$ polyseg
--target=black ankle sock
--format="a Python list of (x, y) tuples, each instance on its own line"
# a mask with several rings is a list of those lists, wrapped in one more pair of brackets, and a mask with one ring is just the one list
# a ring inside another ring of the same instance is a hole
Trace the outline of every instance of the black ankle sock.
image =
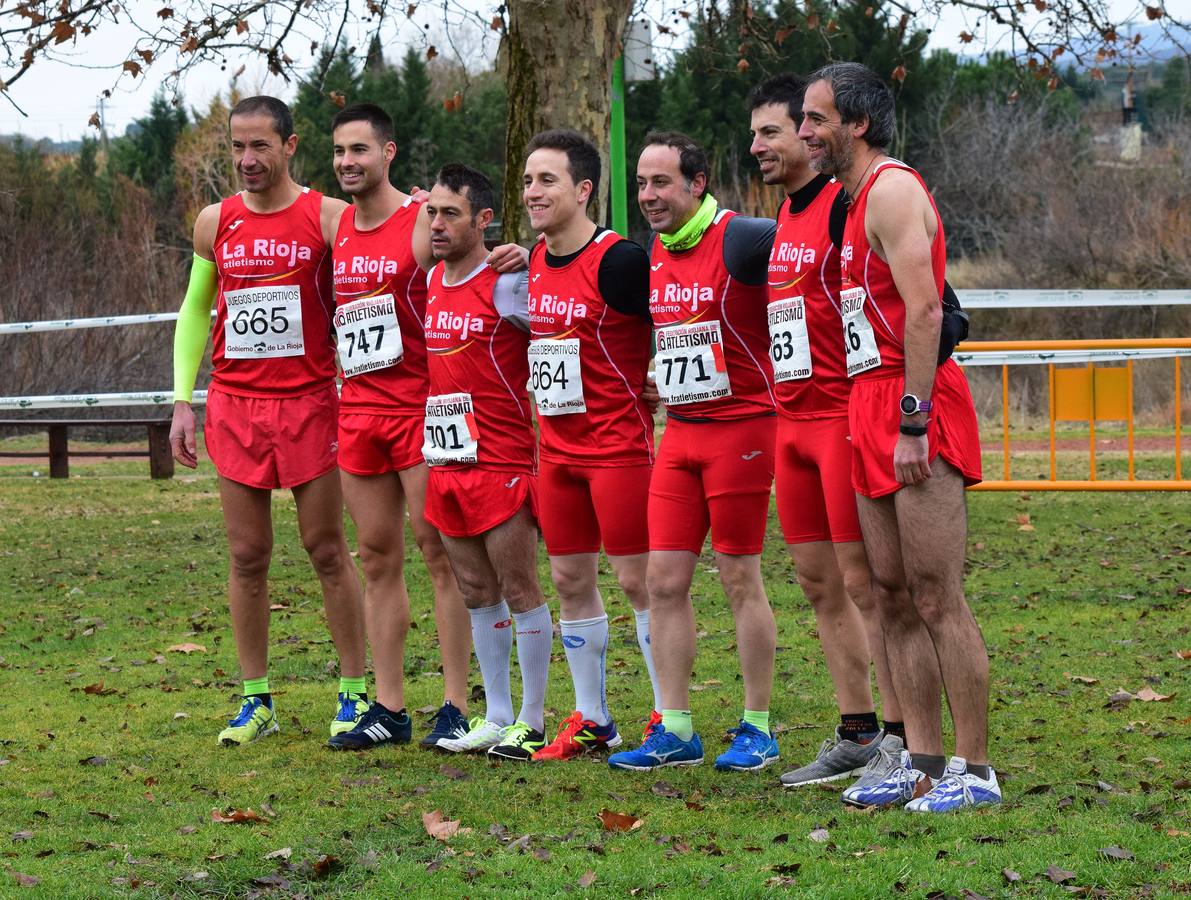
[(892, 721), (886, 720), (884, 723), (884, 730), (887, 735), (893, 735), (900, 738), (904, 744), (906, 740), (905, 725), (903, 721)]
[(868, 712), (864, 713), (841, 713), (840, 737), (844, 740), (848, 740), (857, 743), (867, 743), (879, 732), (880, 728), (875, 712)]
[(968, 763), (967, 768), (970, 773), (984, 780), (988, 780), (990, 776), (990, 766), (987, 764), (976, 764)]
[(254, 694), (244, 694), (245, 699), (253, 697), (259, 698), (267, 707), (272, 708), (273, 704), (271, 693), (258, 693)]
[(935, 781), (942, 777), (946, 768), (947, 760), (946, 756), (925, 754), (915, 752), (911, 753), (911, 764), (913, 768), (923, 772)]

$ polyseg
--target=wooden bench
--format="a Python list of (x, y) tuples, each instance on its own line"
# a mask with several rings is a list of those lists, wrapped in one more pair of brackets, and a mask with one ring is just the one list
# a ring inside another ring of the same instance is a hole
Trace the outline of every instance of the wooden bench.
[[(169, 442), (170, 419), (0, 419), (0, 428), (14, 428), (37, 431), (48, 431), (49, 439), (48, 451), (0, 451), (0, 457), (14, 458), (49, 455), (50, 478), (69, 478), (69, 456), (103, 458), (148, 456), (151, 477), (155, 479), (173, 478), (174, 462)], [(70, 450), (68, 444), (68, 430), (73, 427), (115, 427), (126, 428), (143, 427), (147, 429), (148, 450)]]

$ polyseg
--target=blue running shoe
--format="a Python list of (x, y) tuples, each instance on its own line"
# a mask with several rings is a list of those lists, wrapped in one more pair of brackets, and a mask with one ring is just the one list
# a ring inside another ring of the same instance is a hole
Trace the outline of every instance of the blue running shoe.
[(983, 779), (969, 772), (965, 758), (952, 756), (943, 775), (926, 794), (910, 801), (906, 807), (907, 811), (933, 813), (949, 812), (963, 808), (1002, 803), (1002, 796), (995, 772), (989, 767), (989, 779)]
[(716, 758), (715, 765), (716, 770), (749, 771), (759, 770), (778, 760), (779, 752), (776, 740), (773, 736), (742, 720), (736, 728), (730, 729), (728, 733), (734, 736), (729, 749)]
[(857, 807), (885, 807), (905, 804), (917, 797), (923, 796), (931, 786), (929, 778), (922, 772), (913, 768), (909, 751), (903, 749), (897, 762), (881, 780), (875, 782), (863, 778), (854, 785), (843, 792), (842, 798), (844, 802)]
[(637, 771), (650, 771), (661, 767), (674, 766), (688, 766), (700, 764), (703, 760), (703, 748), (698, 734), (693, 734), (689, 741), (684, 741), (667, 731), (660, 723), (653, 727), (646, 741), (637, 750), (623, 751), (608, 756), (608, 765), (613, 768)]
[(425, 749), (437, 749), (439, 739), (448, 739), (457, 737), (468, 732), (468, 721), (461, 711), (451, 701), (446, 701), (431, 718), (432, 726), (431, 730), (420, 742), (419, 746)]

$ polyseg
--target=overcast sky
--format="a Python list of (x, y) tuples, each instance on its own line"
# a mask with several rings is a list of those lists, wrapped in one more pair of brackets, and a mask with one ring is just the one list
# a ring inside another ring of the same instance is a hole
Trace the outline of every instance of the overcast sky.
[[(58, 59), (38, 61), (9, 91), (10, 96), (28, 115), (22, 117), (0, 94), (0, 134), (15, 133), (67, 141), (96, 132), (85, 124), (97, 107), (103, 88), (114, 88), (111, 98), (103, 101), (103, 112), (109, 135), (120, 135), (129, 123), (146, 114), (153, 93), (165, 80), (174, 63), (164, 57), (135, 79), (119, 71), (134, 46), (138, 33), (127, 21), (117, 25), (107, 24), (73, 48), (69, 41), (59, 48)], [(411, 44), (422, 48), (433, 43), (445, 56), (453, 55), (444, 35), (449, 31), (456, 39), (456, 49), (471, 69), (479, 68), (496, 53), (497, 35), (482, 25), (492, 4), (482, 0), (451, 0), (454, 19), (445, 23), (443, 7), (433, 2), (422, 3), (410, 20), (401, 15), (391, 21), (386, 32), (387, 55), (397, 60)], [(187, 107), (204, 108), (217, 93), (227, 91), (233, 71), (243, 62), (247, 65), (237, 84), (244, 93), (271, 93), (290, 100), (295, 86), (269, 74), (265, 66), (254, 60), (240, 59), (231, 61), (223, 71), (218, 64), (204, 63), (188, 73), (180, 88)], [(970, 50), (979, 45), (960, 45), (957, 35), (969, 26), (961, 13), (952, 9), (932, 28), (932, 46)], [(675, 8), (692, 6), (689, 0), (644, 0), (651, 20), (673, 26)], [(312, 56), (298, 51), (309, 49), (309, 37), (286, 43), (287, 51), (295, 58), (300, 72), (311, 68)], [(160, 1), (133, 0), (125, 6), (143, 21), (152, 22)], [(659, 36), (656, 48), (660, 59), (683, 38), (669, 39)], [(349, 41), (365, 45), (365, 34), (347, 35)], [(325, 34), (314, 29), (314, 37), (325, 40)], [(473, 25), (461, 28), (471, 14)], [(920, 20), (920, 28), (933, 24)]]

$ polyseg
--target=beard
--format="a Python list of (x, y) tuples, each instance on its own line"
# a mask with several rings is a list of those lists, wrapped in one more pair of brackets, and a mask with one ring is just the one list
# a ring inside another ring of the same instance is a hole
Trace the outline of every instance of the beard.
[(818, 159), (813, 161), (813, 168), (820, 173), (835, 176), (845, 171), (851, 165), (854, 155), (854, 141), (851, 135), (840, 135), (838, 143), (824, 142), (822, 155)]

